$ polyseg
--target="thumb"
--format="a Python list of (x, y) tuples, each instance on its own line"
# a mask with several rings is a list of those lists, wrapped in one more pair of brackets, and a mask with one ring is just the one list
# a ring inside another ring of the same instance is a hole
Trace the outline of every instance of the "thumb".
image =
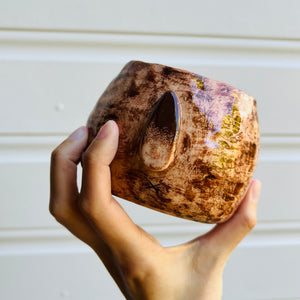
[[(113, 120), (109, 120), (101, 127), (97, 135), (92, 142), (86, 151), (85, 156), (89, 160), (95, 160), (100, 164), (108, 166), (112, 161), (117, 151), (118, 147), (118, 136), (119, 134), (118, 129), (118, 125)], [(94, 161), (91, 162), (94, 163)]]
[(211, 231), (207, 233), (207, 237), (213, 248), (220, 254), (229, 255), (234, 249), (253, 228), (256, 224), (257, 208), (257, 202), (260, 194), (261, 186), (260, 181), (256, 180), (252, 180), (247, 192), (235, 214), (227, 221), (223, 223), (216, 225)]
[[(116, 200), (111, 196), (111, 175), (109, 166), (113, 159), (116, 153), (118, 145), (118, 139), (119, 133), (117, 124), (113, 121), (108, 121), (101, 129), (96, 137), (86, 151), (83, 157), (82, 189), (80, 195), (80, 205), (82, 211), (92, 225), (95, 230), (107, 244), (114, 254), (117, 260), (122, 260), (122, 256), (130, 257), (134, 252), (139, 254), (141, 245), (142, 237), (141, 231), (133, 222)], [(149, 238), (143, 240), (149, 241)]]
[(107, 202), (111, 197), (111, 183), (110, 170), (109, 166), (113, 159), (118, 149), (118, 137), (119, 133), (117, 124), (114, 121), (110, 120), (100, 129), (97, 135), (85, 152), (83, 158), (82, 164), (83, 166), (82, 185), (81, 194), (90, 199), (97, 199), (100, 193)]

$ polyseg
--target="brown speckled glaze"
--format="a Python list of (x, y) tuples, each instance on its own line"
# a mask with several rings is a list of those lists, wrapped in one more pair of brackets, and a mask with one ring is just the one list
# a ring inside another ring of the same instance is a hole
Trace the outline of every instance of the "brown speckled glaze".
[(115, 158), (111, 164), (112, 180), (112, 193), (122, 198), (171, 215), (206, 223), (220, 223), (225, 221), (233, 214), (240, 202), (248, 186), (258, 160), (259, 146), (259, 128), (255, 100), (240, 90), (223, 83), (200, 76), (190, 72), (157, 64), (151, 64), (138, 61), (130, 61), (109, 85), (99, 100), (90, 116), (87, 124), (90, 129), (90, 140), (95, 136), (101, 126), (108, 120), (112, 119), (116, 121), (120, 129), (119, 147)]

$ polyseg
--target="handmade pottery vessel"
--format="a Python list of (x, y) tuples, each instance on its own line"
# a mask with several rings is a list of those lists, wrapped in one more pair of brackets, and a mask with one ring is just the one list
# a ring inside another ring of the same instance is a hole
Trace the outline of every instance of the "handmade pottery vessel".
[(157, 64), (151, 64), (138, 61), (130, 61), (109, 85), (97, 103), (89, 118), (87, 125), (90, 129), (90, 142), (107, 120), (113, 119), (117, 122), (120, 132), (118, 151), (111, 165), (112, 183), (112, 193), (119, 197), (168, 214), (205, 223), (220, 223), (230, 218), (238, 206), (248, 186), (258, 160), (259, 146), (259, 128), (255, 100), (240, 90), (223, 83), (186, 71)]

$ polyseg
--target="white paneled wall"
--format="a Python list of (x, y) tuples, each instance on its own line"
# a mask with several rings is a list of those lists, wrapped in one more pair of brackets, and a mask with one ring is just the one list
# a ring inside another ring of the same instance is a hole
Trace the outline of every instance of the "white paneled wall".
[[(48, 214), (49, 180), (49, 160), (52, 149), (77, 127), (85, 123), (98, 98), (107, 85), (129, 60), (141, 60), (160, 63), (186, 69), (240, 88), (257, 99), (262, 138), (260, 159), (255, 176), (263, 182), (263, 188), (258, 210), (258, 225), (230, 257), (224, 273), (224, 300), (291, 300), (300, 299), (300, 201), (298, 192), (300, 163), (300, 100), (299, 96), (300, 78), (300, 3), (296, 1), (191, 1), (158, 1), (116, 1), (112, 2), (94, 1), (43, 1), (0, 0), (0, 244), (0, 299), (52, 299), (123, 299), (110, 277), (90, 249), (75, 239)], [(183, 220), (146, 209), (120, 199), (121, 203), (136, 222), (158, 238), (166, 246), (189, 240), (207, 231), (212, 226)]]

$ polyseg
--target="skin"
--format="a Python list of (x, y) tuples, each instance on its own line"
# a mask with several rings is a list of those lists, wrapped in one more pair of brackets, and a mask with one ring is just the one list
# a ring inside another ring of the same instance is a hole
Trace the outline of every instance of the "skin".
[[(111, 181), (110, 166), (118, 147), (118, 139), (119, 133), (117, 124), (113, 121), (108, 121), (100, 130), (97, 136), (86, 150), (89, 130), (85, 127), (79, 128), (52, 152), (51, 163), (50, 213), (74, 235), (92, 248), (103, 263), (119, 287), (126, 299), (175, 299), (193, 299), (210, 300), (221, 299), (222, 293), (222, 276), (225, 264), (230, 254), (234, 249), (256, 224), (256, 210), (261, 186), (259, 181), (253, 179), (236, 213), (225, 223), (217, 224), (211, 231), (188, 242), (177, 246), (164, 248), (158, 241), (133, 222), (116, 200), (111, 196)], [(77, 174), (77, 165), (81, 161), (83, 169), (82, 187), (79, 192), (76, 182)]]

